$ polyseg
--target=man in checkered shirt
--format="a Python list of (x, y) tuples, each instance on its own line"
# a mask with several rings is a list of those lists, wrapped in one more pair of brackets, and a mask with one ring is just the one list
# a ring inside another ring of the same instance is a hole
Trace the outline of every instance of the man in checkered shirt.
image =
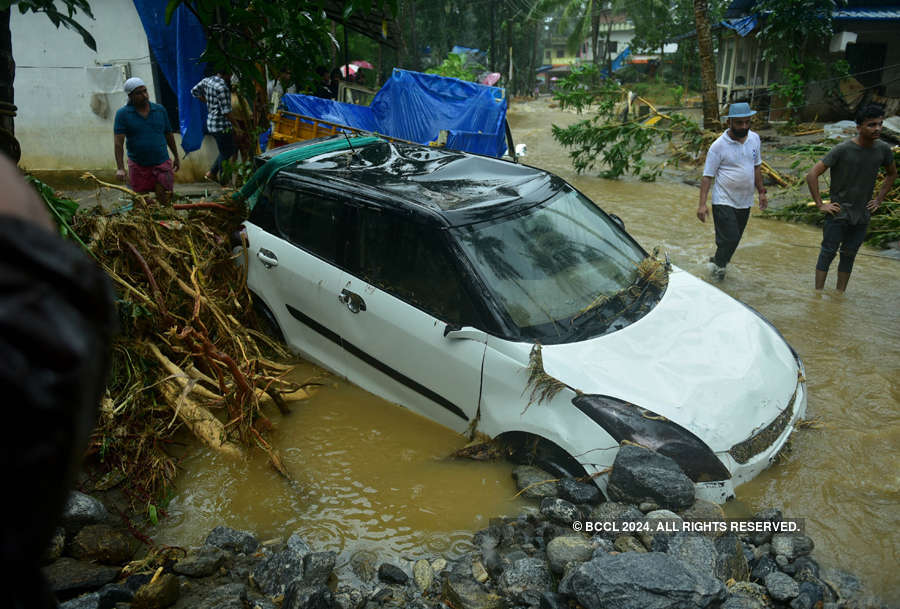
[(231, 120), (231, 94), (228, 82), (230, 75), (223, 70), (219, 70), (214, 74), (205, 78), (192, 88), (191, 94), (208, 105), (208, 113), (206, 125), (208, 133), (213, 136), (216, 141), (219, 153), (212, 167), (205, 175), (206, 179), (217, 180), (224, 160), (232, 158), (237, 152)]

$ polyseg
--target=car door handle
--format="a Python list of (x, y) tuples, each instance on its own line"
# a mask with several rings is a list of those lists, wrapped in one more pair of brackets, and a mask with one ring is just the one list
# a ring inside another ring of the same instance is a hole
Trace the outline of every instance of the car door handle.
[(350, 312), (357, 314), (361, 311), (366, 311), (366, 305), (364, 299), (357, 294), (346, 289), (343, 289), (338, 297), (338, 300), (347, 307)]
[(269, 250), (264, 248), (260, 248), (257, 253), (257, 257), (261, 262), (267, 269), (274, 267), (278, 265), (278, 261), (277, 257), (274, 253)]

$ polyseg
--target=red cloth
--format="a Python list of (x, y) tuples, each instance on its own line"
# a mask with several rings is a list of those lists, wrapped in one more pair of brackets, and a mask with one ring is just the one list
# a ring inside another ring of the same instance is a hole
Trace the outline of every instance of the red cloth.
[(130, 159), (128, 159), (129, 175), (129, 182), (133, 190), (139, 193), (150, 192), (154, 191), (157, 183), (161, 185), (166, 191), (172, 191), (174, 183), (174, 173), (172, 160), (170, 159), (161, 164), (153, 166), (140, 166)]

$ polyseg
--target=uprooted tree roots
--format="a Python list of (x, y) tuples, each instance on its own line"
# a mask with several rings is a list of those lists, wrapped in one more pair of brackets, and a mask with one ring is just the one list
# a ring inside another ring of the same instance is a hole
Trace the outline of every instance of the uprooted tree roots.
[(121, 331), (113, 346), (113, 366), (90, 450), (109, 468), (120, 471), (148, 501), (163, 492), (175, 476), (175, 462), (165, 449), (179, 428), (188, 428), (202, 443), (226, 455), (242, 456), (249, 446), (261, 448), (281, 475), (288, 476), (286, 468), (266, 437), (273, 425), (260, 408), (262, 400), (271, 399), (283, 410), (283, 393), (294, 399), (304, 397), (303, 387), (283, 378), (292, 367), (272, 360), (286, 360), (289, 353), (259, 330), (246, 285), (245, 265), (235, 265), (228, 239), (243, 218), (243, 210), (226, 206), (178, 205), (192, 210), (187, 212), (135, 199), (134, 209), (126, 214), (105, 215), (100, 209), (76, 215), (72, 226), (111, 278), (117, 291)]

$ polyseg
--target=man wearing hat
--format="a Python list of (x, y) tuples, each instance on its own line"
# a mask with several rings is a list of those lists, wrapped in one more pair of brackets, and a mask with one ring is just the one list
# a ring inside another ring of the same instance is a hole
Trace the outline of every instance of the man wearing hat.
[(713, 277), (719, 280), (724, 279), (726, 267), (736, 249), (748, 220), (755, 189), (759, 194), (759, 209), (764, 210), (767, 206), (766, 190), (763, 184), (761, 170), (760, 137), (750, 130), (751, 118), (755, 113), (747, 103), (731, 103), (727, 117), (729, 128), (711, 145), (706, 158), (700, 190), (700, 198), (696, 217), (704, 223), (709, 211), (706, 203), (712, 183), (712, 214), (715, 226), (716, 254), (711, 260)]
[[(137, 193), (156, 192), (158, 199), (164, 203), (168, 201), (174, 186), (174, 174), (181, 166), (168, 114), (163, 106), (149, 101), (149, 94), (144, 82), (140, 78), (132, 77), (125, 81), (124, 90), (128, 97), (128, 103), (117, 111), (114, 123), (115, 156), (117, 167), (116, 177), (124, 181), (126, 176), (123, 148), (127, 143), (128, 167), (128, 182)], [(166, 146), (172, 151), (173, 159), (169, 158)]]

